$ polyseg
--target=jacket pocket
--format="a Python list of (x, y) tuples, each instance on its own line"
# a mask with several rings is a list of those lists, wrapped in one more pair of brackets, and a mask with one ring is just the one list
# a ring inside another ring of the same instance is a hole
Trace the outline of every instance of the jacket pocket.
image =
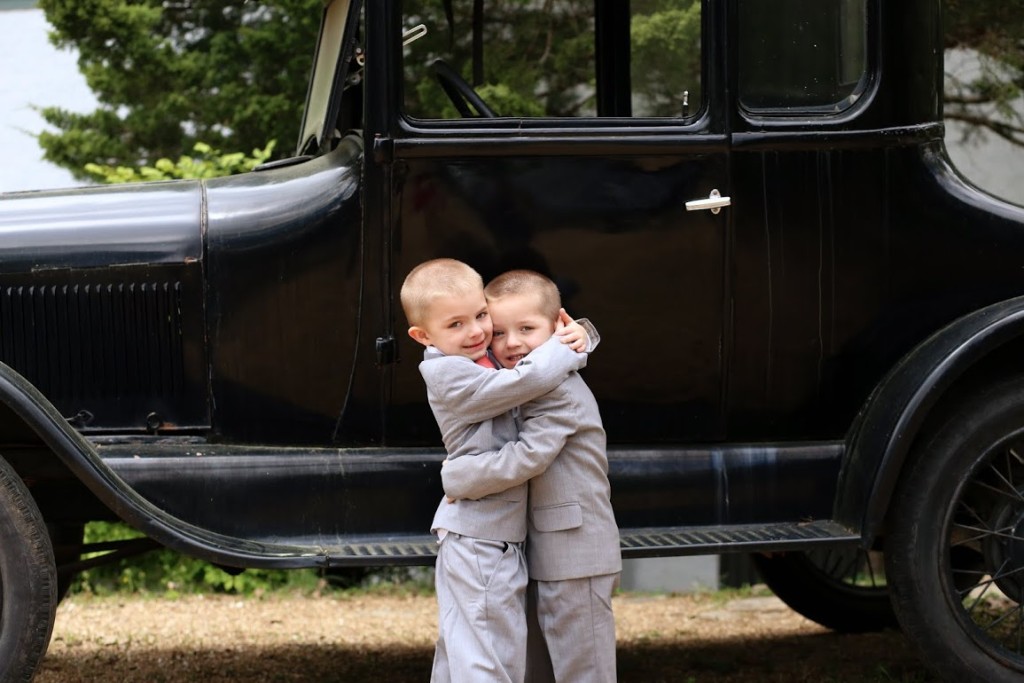
[(534, 508), (530, 512), (534, 527), (541, 532), (551, 532), (572, 529), (582, 526), (582, 510), (579, 503), (574, 502)]

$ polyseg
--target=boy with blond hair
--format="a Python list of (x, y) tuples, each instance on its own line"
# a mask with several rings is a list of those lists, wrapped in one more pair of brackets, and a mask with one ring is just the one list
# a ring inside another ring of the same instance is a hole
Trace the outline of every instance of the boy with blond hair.
[[(526, 551), (530, 580), (529, 588), (556, 682), (607, 682), (616, 680), (615, 633), (611, 599), (621, 571), (620, 540), (611, 503), (605, 433), (595, 398), (578, 373), (572, 372), (552, 391), (520, 406), (518, 440), (496, 452), (452, 461), (441, 470), (446, 496), (461, 500), (481, 499), (500, 490), (529, 483), (529, 509)], [(533, 271), (518, 270), (502, 274), (488, 284), (485, 291), (493, 328), (491, 350), (501, 367), (510, 368), (543, 346), (555, 330), (561, 304), (557, 288), (551, 280)], [(530, 671), (546, 669), (546, 663), (530, 662)], [(545, 655), (530, 648), (531, 661)]]
[[(452, 259), (436, 259), (419, 265), (407, 275), (399, 295), (410, 325), (409, 335), (426, 348), (419, 368), (448, 454), (445, 465), (496, 449), (516, 440), (517, 429), (511, 410), (552, 390), (575, 370), (585, 365), (587, 357), (572, 350), (585, 345), (585, 337), (576, 325), (567, 334), (538, 347), (529, 359), (510, 368), (496, 371), (485, 363), (492, 330), (481, 277), (468, 265)], [(473, 500), (441, 501), (430, 528), (439, 538), (435, 579), (439, 612), (439, 633), (431, 679), (436, 682), (524, 681), (526, 650), (525, 598), (527, 574), (523, 545), (526, 534), (527, 485), (521, 484), (498, 488)]]

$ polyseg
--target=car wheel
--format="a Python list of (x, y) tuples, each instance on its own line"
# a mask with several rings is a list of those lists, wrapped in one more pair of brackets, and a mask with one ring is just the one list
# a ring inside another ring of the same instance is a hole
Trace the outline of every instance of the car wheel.
[(865, 551), (857, 547), (837, 547), (767, 555), (753, 555), (753, 562), (762, 579), (772, 592), (796, 612), (821, 625), (840, 632), (856, 633), (877, 631), (897, 626), (885, 577), (881, 553)]
[(925, 660), (945, 680), (993, 683), (1021, 681), (1024, 674), (1024, 620), (1021, 613), (1024, 595), (1024, 380), (1019, 379), (990, 388), (967, 401), (943, 420), (942, 425), (915, 445), (908, 470), (902, 475), (891, 509), (885, 550), (890, 588), (900, 625)]
[(57, 601), (57, 578), (51, 545), (43, 519), (31, 495), (20, 478), (5, 460), (0, 459), (0, 611), (2, 618), (0, 629), (0, 682), (27, 681), (31, 679), (46, 650), (52, 631)]

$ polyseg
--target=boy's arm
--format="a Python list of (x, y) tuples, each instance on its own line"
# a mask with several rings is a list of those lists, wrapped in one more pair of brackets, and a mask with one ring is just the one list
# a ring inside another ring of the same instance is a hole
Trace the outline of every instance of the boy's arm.
[(435, 387), (435, 393), (448, 409), (454, 412), (467, 423), (474, 423), (493, 418), (553, 390), (572, 372), (586, 366), (587, 354), (573, 352), (555, 336), (534, 350), (512, 369), (490, 370), (460, 359), (440, 364), (424, 363), (421, 367), (425, 380)]
[(446, 496), (453, 500), (466, 498), (475, 500), (516, 486), (544, 472), (559, 454), (577, 428), (575, 401), (568, 391), (559, 391), (545, 395), (543, 408), (524, 421), (518, 441), (508, 443), (499, 450), (447, 460), (441, 470), (442, 483)]

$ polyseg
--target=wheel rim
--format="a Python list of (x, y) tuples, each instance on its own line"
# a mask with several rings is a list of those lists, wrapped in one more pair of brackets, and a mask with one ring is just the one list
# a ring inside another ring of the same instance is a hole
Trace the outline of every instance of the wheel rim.
[(1019, 669), (1024, 668), (1024, 615), (1022, 609), (1024, 594), (1024, 440), (1017, 438), (999, 443), (980, 459), (960, 486), (951, 508), (942, 556), (946, 566), (944, 574), (954, 613), (977, 644), (992, 656)]
[(876, 551), (866, 551), (860, 548), (850, 547), (822, 548), (804, 552), (807, 561), (834, 584), (844, 590), (857, 594), (880, 595), (888, 595), (888, 587), (885, 579), (883, 553)]

